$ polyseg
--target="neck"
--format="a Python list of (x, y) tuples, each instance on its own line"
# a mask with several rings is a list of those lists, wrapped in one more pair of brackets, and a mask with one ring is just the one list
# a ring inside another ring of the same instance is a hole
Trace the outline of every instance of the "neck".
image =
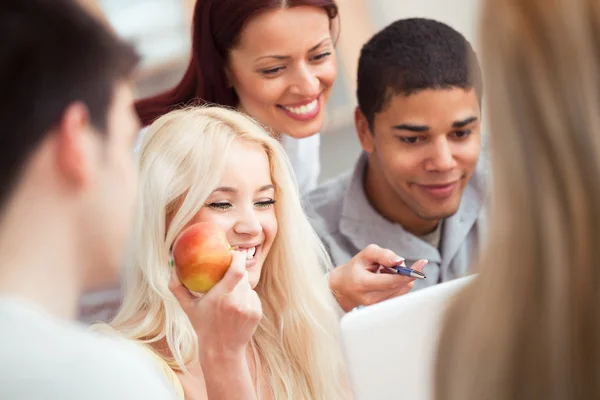
[(363, 186), (365, 194), (372, 207), (382, 216), (388, 220), (402, 226), (405, 231), (417, 236), (421, 236), (433, 232), (437, 226), (440, 220), (426, 220), (421, 218), (409, 208), (407, 204), (390, 188), (382, 174), (378, 174), (373, 170), (371, 161), (368, 161), (363, 181)]
[[(67, 205), (54, 206), (48, 202), (38, 200), (28, 201), (24, 197), (14, 199), (4, 213), (0, 226), (0, 293), (25, 299), (32, 301), (53, 315), (65, 319), (75, 319), (81, 287), (81, 271), (76, 252), (76, 236), (65, 217), (64, 209)], [(29, 199), (37, 198), (29, 195)]]

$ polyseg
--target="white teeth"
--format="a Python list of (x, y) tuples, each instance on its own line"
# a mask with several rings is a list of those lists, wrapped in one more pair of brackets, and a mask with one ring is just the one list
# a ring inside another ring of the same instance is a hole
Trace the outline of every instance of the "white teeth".
[(249, 260), (253, 259), (255, 255), (256, 251), (256, 247), (251, 248), (247, 249), (246, 254), (246, 259)]
[(311, 103), (302, 106), (296, 107), (284, 107), (287, 111), (300, 115), (309, 113), (310, 112), (314, 111), (318, 104), (318, 99), (314, 99)]

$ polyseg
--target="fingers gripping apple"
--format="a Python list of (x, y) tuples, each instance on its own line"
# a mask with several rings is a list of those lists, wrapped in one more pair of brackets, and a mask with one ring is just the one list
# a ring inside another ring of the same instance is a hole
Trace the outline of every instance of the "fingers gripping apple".
[(176, 272), (182, 283), (191, 291), (201, 293), (206, 293), (218, 282), (223, 278), (232, 261), (232, 249), (227, 240), (225, 232), (217, 225), (209, 222), (199, 222), (191, 225), (182, 231), (175, 241), (173, 248), (173, 256)]

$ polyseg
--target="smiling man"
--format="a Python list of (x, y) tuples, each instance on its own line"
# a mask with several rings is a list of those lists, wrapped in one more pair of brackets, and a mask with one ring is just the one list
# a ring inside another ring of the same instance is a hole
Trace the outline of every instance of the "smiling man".
[(426, 279), (413, 282), (416, 289), (466, 275), (480, 245), (484, 231), (484, 204), (486, 189), (482, 178), (484, 163), (480, 159), (481, 87), (480, 72), (473, 49), (461, 34), (444, 24), (432, 20), (415, 18), (397, 21), (378, 33), (363, 47), (359, 61), (357, 90), (358, 106), (355, 112), (355, 125), (363, 151), (352, 173), (335, 179), (316, 189), (305, 200), (307, 210), (335, 265), (343, 265), (330, 272), (330, 284), (340, 303), (346, 311), (360, 302), (350, 293), (358, 290), (381, 294), (364, 298), (371, 303), (406, 293), (413, 286), (394, 282), (383, 274), (380, 282), (372, 279), (360, 283), (350, 260), (369, 245), (372, 252), (390, 250), (405, 259), (408, 266), (423, 258), (429, 261), (424, 270)]

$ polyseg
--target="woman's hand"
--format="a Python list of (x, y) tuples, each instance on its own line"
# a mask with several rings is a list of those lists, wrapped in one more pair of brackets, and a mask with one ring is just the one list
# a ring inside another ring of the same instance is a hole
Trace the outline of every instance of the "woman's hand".
[(245, 355), (246, 347), (254, 334), (262, 316), (262, 308), (260, 300), (256, 292), (250, 286), (246, 269), (246, 259), (245, 254), (237, 251), (233, 254), (231, 265), (221, 281), (216, 284), (210, 291), (203, 295), (192, 294), (181, 282), (173, 270), (169, 287), (192, 323), (198, 337), (200, 349), (200, 359), (209, 358), (217, 354), (221, 357)]

